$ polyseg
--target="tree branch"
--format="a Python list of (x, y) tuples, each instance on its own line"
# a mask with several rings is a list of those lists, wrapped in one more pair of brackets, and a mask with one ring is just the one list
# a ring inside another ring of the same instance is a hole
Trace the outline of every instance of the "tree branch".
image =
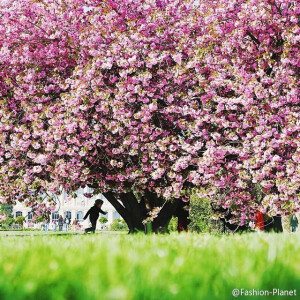
[(256, 45), (260, 45), (262, 43), (248, 30), (247, 29), (246, 33), (252, 40)]

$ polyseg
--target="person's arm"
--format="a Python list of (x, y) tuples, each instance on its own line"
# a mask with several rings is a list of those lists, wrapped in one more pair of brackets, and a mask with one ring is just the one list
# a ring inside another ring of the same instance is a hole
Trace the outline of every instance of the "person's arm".
[(90, 208), (86, 214), (83, 219), (85, 220), (89, 215), (90, 214), (91, 208)]
[(100, 213), (106, 215), (108, 213), (100, 209)]

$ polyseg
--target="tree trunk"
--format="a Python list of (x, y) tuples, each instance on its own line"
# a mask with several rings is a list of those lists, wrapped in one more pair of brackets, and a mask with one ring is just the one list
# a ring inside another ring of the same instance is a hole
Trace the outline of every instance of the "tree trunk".
[(138, 209), (138, 203), (136, 198), (133, 193), (124, 193), (120, 195), (120, 199), (122, 202), (121, 204), (113, 192), (108, 192), (103, 194), (106, 198), (114, 207), (124, 220), (128, 226), (129, 230), (129, 233), (134, 233), (140, 231), (144, 231), (144, 224), (143, 226), (141, 215)]
[(156, 233), (163, 233), (168, 232), (168, 225), (176, 209), (179, 202), (178, 198), (173, 200), (174, 201), (167, 201), (167, 203), (165, 199), (159, 197), (154, 193), (148, 192), (150, 191), (145, 191), (145, 202), (147, 203), (151, 210), (155, 207), (162, 207), (162, 208), (157, 217), (153, 220), (152, 225), (152, 231)]
[(283, 218), (279, 215), (275, 216), (274, 216), (269, 220), (265, 221), (265, 231), (269, 232), (273, 231), (279, 233), (279, 232), (283, 232), (282, 219)]
[(140, 207), (138, 202), (133, 192), (128, 192), (130, 193), (124, 193), (120, 194), (120, 198), (129, 215), (130, 220), (131, 218), (132, 227), (130, 231), (132, 232), (141, 231), (145, 231), (144, 226), (142, 222), (143, 220)]
[(153, 220), (152, 227), (153, 232), (158, 233), (164, 233), (168, 232), (168, 226), (171, 219), (178, 205), (179, 199), (173, 199), (175, 200), (171, 202), (171, 201), (166, 202), (158, 215), (158, 217)]
[[(108, 192), (103, 194), (106, 198), (114, 207), (124, 220), (128, 226), (129, 230), (129, 233), (133, 233), (142, 231), (145, 232), (145, 225), (141, 222), (146, 218), (142, 213), (142, 209), (138, 201), (133, 192), (125, 193), (121, 193), (119, 196), (119, 201), (115, 194), (111, 192)], [(145, 194), (144, 199), (149, 212), (151, 210), (155, 207), (163, 206), (157, 217), (153, 220), (152, 225), (152, 231), (156, 233), (161, 232), (168, 232), (167, 228), (172, 216), (175, 211), (178, 204), (179, 200), (177, 199), (171, 202), (165, 202), (165, 200), (159, 197), (154, 193), (147, 191)]]

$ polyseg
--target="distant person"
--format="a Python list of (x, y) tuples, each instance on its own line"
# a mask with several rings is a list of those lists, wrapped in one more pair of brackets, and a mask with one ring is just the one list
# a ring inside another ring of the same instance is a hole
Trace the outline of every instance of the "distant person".
[(78, 226), (78, 220), (75, 218), (72, 224), (73, 230), (74, 231), (76, 231)]
[(101, 199), (97, 199), (94, 204), (94, 206), (90, 208), (84, 217), (84, 221), (89, 216), (92, 227), (85, 229), (85, 233), (91, 232), (95, 233), (96, 227), (96, 223), (100, 213), (105, 215), (107, 212), (102, 211), (101, 208), (103, 204), (103, 202)]
[(65, 222), (66, 228), (66, 232), (70, 231), (69, 230), (70, 220), (68, 216), (66, 216), (65, 219), (64, 224)]
[(62, 231), (63, 227), (63, 217), (60, 215), (58, 220), (59, 230), (60, 231)]
[(257, 229), (261, 231), (265, 230), (264, 229), (264, 216), (262, 212), (261, 211), (257, 211), (256, 216), (255, 224)]
[(55, 220), (53, 220), (52, 223), (53, 231), (56, 232), (56, 230), (57, 224)]
[(48, 232), (49, 226), (49, 218), (46, 217), (44, 221), (44, 225), (43, 223), (44, 227), (44, 231), (47, 232)]
[(298, 217), (297, 219), (296, 215), (293, 215), (290, 220), (291, 231), (294, 232), (296, 232), (298, 225)]

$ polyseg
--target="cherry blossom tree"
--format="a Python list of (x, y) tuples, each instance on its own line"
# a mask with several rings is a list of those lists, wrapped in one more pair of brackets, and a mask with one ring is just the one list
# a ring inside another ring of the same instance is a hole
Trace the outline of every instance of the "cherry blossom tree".
[(80, 187), (91, 186), (94, 194), (103, 193), (125, 220), (130, 230), (143, 230), (142, 220), (152, 215), (154, 232), (167, 225), (179, 201), (188, 201), (191, 193), (196, 192), (209, 199), (221, 218), (229, 213), (233, 216), (229, 221), (241, 225), (252, 225), (258, 210), (271, 216), (299, 210), (298, 192), (300, 183), (299, 110), (299, 19), (300, 9), (298, 1), (286, 0), (156, 1), (152, 0), (124, 1), (51, 0), (37, 1), (14, 0), (0, 4), (0, 143), (0, 194), (2, 202), (23, 201), (37, 211), (53, 208), (52, 194), (59, 194), (63, 188), (71, 193)]

